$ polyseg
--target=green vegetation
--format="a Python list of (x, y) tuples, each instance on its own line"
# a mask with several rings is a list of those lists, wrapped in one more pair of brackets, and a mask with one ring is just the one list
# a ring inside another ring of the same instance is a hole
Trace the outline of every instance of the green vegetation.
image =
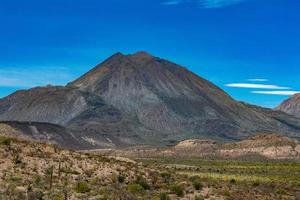
[(184, 187), (182, 185), (176, 184), (175, 185), (171, 185), (170, 188), (171, 191), (177, 195), (177, 196), (182, 197), (184, 196)]
[(162, 193), (159, 195), (159, 199), (162, 200), (170, 200), (170, 198), (167, 193)]
[(0, 143), (7, 146), (11, 146), (10, 145), (12, 141), (12, 139), (10, 138), (5, 138), (1, 137), (0, 139)]
[(200, 195), (196, 195), (198, 196), (195, 196), (195, 200), (204, 200), (204, 197)]
[(165, 173), (161, 173), (161, 177), (163, 178), (164, 183), (165, 183), (169, 184), (172, 180), (171, 179), (172, 175), (170, 173), (164, 172)]
[(150, 188), (150, 186), (148, 182), (144, 177), (140, 176), (138, 176), (136, 182), (138, 184), (144, 188), (142, 189), (149, 190)]
[(254, 184), (267, 183), (274, 183), (296, 185), (300, 185), (300, 179), (297, 177), (300, 177), (300, 162), (298, 161), (285, 160), (281, 161), (272, 160), (260, 161), (250, 161), (228, 160), (209, 160), (198, 158), (191, 158), (187, 159), (177, 158), (159, 158), (155, 159), (147, 159), (137, 160), (147, 164), (158, 166), (164, 166), (171, 169), (176, 170), (178, 173), (187, 175), (191, 177), (193, 176), (220, 181), (233, 182), (241, 182)]
[(118, 174), (118, 182), (120, 183), (124, 183), (124, 182), (126, 178), (124, 175), (120, 174), (119, 176)]
[(128, 187), (128, 191), (131, 193), (136, 194), (140, 194), (144, 193), (144, 189), (141, 185), (137, 184), (130, 184)]
[(76, 192), (79, 193), (86, 193), (90, 191), (90, 189), (87, 183), (85, 182), (79, 182), (77, 183)]
[(196, 190), (202, 190), (203, 186), (203, 185), (200, 178), (197, 176), (193, 176), (195, 177), (191, 177), (191, 179), (193, 186), (195, 189)]
[[(173, 171), (175, 173), (189, 177), (190, 183), (195, 191), (201, 191), (206, 187), (213, 188), (214, 194), (223, 196), (227, 199), (239, 199), (240, 196), (245, 196), (245, 199), (252, 199), (254, 196), (258, 199), (293, 199), (297, 196), (297, 192), (300, 186), (300, 161), (284, 160), (253, 160), (253, 156), (248, 162), (245, 156), (242, 161), (237, 159), (223, 160), (218, 160), (199, 158), (170, 158), (161, 158), (137, 159), (137, 161), (142, 162), (147, 165), (159, 168), (166, 168)], [(180, 188), (178, 184), (170, 186), (171, 193), (182, 195), (183, 188)], [(169, 183), (169, 173), (161, 174), (166, 183)], [(196, 199), (203, 199), (203, 196), (199, 194), (194, 197)]]

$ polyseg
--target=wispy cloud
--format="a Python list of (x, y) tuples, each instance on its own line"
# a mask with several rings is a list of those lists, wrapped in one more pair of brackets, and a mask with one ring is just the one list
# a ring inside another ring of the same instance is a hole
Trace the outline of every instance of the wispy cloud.
[(245, 1), (247, 0), (198, 0), (198, 2), (201, 7), (208, 8), (219, 8), (232, 5), (240, 3)]
[(167, 1), (160, 3), (163, 5), (169, 6), (171, 5), (188, 4), (193, 4), (197, 5), (202, 8), (220, 8), (236, 4), (241, 3), (249, 0), (169, 0), (171, 1)]
[(177, 5), (183, 2), (179, 0), (175, 0), (173, 1), (169, 1), (163, 2), (160, 4), (168, 6), (169, 5)]
[(292, 89), (288, 87), (284, 87), (276, 85), (259, 84), (242, 83), (231, 83), (224, 85), (228, 87), (240, 88), (244, 88), (259, 89), (270, 89), (279, 90)]
[(247, 81), (254, 82), (266, 82), (270, 80), (267, 79), (255, 78), (253, 79), (247, 79)]
[(5, 87), (26, 88), (38, 86), (44, 86), (50, 84), (57, 85), (61, 85), (66, 84), (70, 79), (74, 78), (67, 68), (61, 67), (46, 67), (32, 68), (26, 67), (19, 69), (21, 68), (11, 67), (1, 67), (0, 72), (0, 87)]
[(295, 94), (300, 93), (300, 91), (253, 91), (250, 93), (257, 94), (272, 95), (277, 95), (290, 96)]

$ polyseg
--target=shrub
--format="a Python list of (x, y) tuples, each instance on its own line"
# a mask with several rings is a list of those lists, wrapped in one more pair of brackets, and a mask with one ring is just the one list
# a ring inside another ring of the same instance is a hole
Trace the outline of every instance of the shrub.
[(10, 138), (4, 138), (2, 139), (1, 140), (1, 144), (8, 146), (10, 146), (12, 141)]
[(41, 176), (37, 175), (34, 177), (34, 182), (35, 186), (39, 186), (40, 185), (42, 180)]
[(22, 160), (19, 154), (18, 153), (14, 153), (12, 160), (12, 161), (15, 165), (19, 165), (22, 164)]
[(275, 191), (276, 193), (282, 195), (286, 195), (287, 193), (287, 191), (283, 188), (277, 188)]
[(170, 200), (170, 196), (169, 198), (168, 194), (164, 193), (162, 193), (159, 195), (159, 199), (162, 200)]
[(83, 172), (85, 173), (87, 177), (92, 177), (93, 173), (94, 175), (95, 169), (88, 169)]
[(196, 195), (194, 199), (197, 200), (204, 200), (204, 197), (201, 195), (197, 195), (197, 197)]
[(163, 178), (164, 183), (170, 183), (171, 179), (171, 174), (169, 173), (163, 172), (165, 173), (161, 173), (161, 177)]
[(34, 192), (28, 192), (28, 194), (27, 199), (32, 200), (43, 200), (44, 198), (44, 193), (41, 191), (36, 191)]
[(236, 182), (236, 180), (235, 179), (231, 179), (230, 182), (230, 183), (235, 184)]
[(119, 174), (117, 178), (119, 183), (124, 183), (125, 179), (125, 176), (121, 174)]
[(149, 190), (150, 188), (150, 186), (147, 180), (142, 176), (138, 176), (136, 182), (138, 184), (142, 186), (145, 190)]
[(137, 184), (130, 184), (132, 185), (128, 185), (128, 191), (131, 193), (136, 194), (140, 194), (144, 192), (144, 189), (141, 185)]
[(90, 189), (87, 183), (85, 182), (78, 182), (76, 188), (76, 192), (79, 193), (86, 193), (90, 191)]
[(63, 200), (65, 199), (61, 196), (55, 196), (53, 200)]
[(53, 183), (53, 178), (54, 168), (55, 167), (51, 166), (50, 167), (46, 169), (45, 174), (47, 177), (49, 184), (49, 189), (52, 189)]
[(260, 182), (258, 181), (254, 181), (256, 182), (253, 182), (252, 186), (255, 187), (259, 186), (260, 184)]
[(179, 184), (175, 185), (172, 185), (170, 188), (171, 191), (177, 195), (177, 196), (182, 197), (184, 196), (184, 187), (181, 185), (177, 185)]
[(193, 186), (195, 189), (196, 190), (202, 190), (203, 186), (202, 182), (198, 179), (194, 179), (192, 182)]

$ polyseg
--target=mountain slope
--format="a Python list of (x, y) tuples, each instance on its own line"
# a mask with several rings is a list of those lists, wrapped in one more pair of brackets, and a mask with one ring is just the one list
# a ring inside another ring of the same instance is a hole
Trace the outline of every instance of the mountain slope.
[(34, 140), (58, 145), (70, 149), (83, 149), (90, 148), (91, 145), (86, 141), (80, 138), (75, 138), (73, 134), (70, 131), (63, 127), (58, 125), (46, 123), (28, 122), (14, 122), (0, 122), (0, 132), (2, 136), (26, 139), (27, 140)]
[(275, 109), (281, 111), (282, 111), (297, 117), (300, 118), (300, 94), (296, 94), (290, 98), (286, 100), (280, 105)]
[(71, 87), (54, 87), (50, 86), (48, 87), (39, 87), (28, 90), (22, 90), (15, 93), (9, 96), (4, 99), (0, 100), (0, 120), (13, 121), (28, 121), (43, 122), (54, 123), (64, 125), (69, 121), (87, 109), (91, 107), (97, 107), (102, 105), (105, 103), (99, 98), (94, 95), (83, 92)]
[[(250, 132), (254, 133), (261, 130), (274, 130), (282, 132), (288, 132), (289, 126), (278, 121), (262, 111), (258, 111), (248, 106), (234, 100), (218, 87), (178, 65), (160, 58), (154, 57), (144, 52), (140, 52), (130, 55), (116, 54), (80, 78), (69, 84), (70, 86), (77, 87), (81, 90), (101, 96), (106, 102), (117, 108), (123, 113), (138, 120), (143, 126), (149, 129), (164, 133), (176, 139), (192, 136), (219, 137), (232, 139), (246, 137)], [(296, 123), (297, 128), (300, 124)]]
[(126, 146), (142, 144), (159, 145), (166, 145), (181, 140), (192, 138), (211, 138), (221, 140), (238, 140), (260, 132), (278, 133), (293, 137), (300, 137), (300, 120), (285, 114), (241, 103), (234, 100), (222, 90), (213, 84), (182, 67), (169, 61), (152, 56), (144, 52), (140, 52), (130, 55), (125, 55), (118, 53), (109, 58), (81, 77), (64, 87), (52, 87), (36, 88), (26, 91), (20, 91), (0, 100), (0, 121), (31, 121), (47, 123), (54, 123), (63, 126), (78, 139), (88, 142), (92, 148)]

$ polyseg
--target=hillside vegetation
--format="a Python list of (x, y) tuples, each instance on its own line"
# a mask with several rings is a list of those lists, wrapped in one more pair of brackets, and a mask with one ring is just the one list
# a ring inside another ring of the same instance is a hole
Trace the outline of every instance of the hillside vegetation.
[(0, 199), (11, 200), (19, 200), (23, 199), (34, 200), (43, 199), (48, 200), (52, 200), (103, 199), (121, 200), (150, 199), (195, 199), (203, 194), (202, 187), (197, 190), (193, 187), (193, 182), (185, 176), (176, 174), (174, 171), (166, 168), (150, 168), (125, 158), (117, 157), (106, 157), (90, 153), (84, 153), (66, 150), (61, 149), (54, 145), (50, 145), (1, 136), (0, 141)]

